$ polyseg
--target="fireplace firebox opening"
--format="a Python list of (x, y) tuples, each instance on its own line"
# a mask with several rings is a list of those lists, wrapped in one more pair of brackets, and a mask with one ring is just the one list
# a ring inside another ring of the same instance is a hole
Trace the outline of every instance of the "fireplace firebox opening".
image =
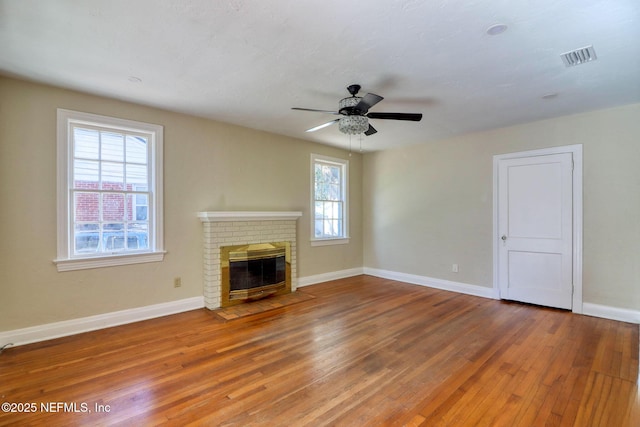
[(224, 307), (277, 294), (291, 293), (290, 242), (272, 242), (243, 245), (220, 247), (221, 267), (221, 306)]

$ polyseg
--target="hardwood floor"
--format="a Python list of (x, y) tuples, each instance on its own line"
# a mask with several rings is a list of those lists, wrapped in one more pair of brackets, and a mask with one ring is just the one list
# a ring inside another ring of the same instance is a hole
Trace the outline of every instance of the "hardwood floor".
[(638, 325), (572, 314), (568, 312), (474, 297), (366, 276), (358, 276), (299, 289), (317, 298), (226, 322), (205, 309), (5, 350), (0, 356), (0, 402), (35, 405), (33, 413), (0, 413), (0, 425), (124, 425), (323, 426), (405, 425), (410, 426), (640, 426), (638, 391)]

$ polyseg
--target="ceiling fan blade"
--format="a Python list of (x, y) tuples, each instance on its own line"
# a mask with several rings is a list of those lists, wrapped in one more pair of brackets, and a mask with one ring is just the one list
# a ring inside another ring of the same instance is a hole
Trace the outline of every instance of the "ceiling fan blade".
[(341, 114), (335, 111), (323, 110), (315, 109), (301, 108), (293, 107), (292, 110), (308, 111), (312, 112), (316, 112), (327, 113), (336, 115)]
[(309, 129), (304, 132), (313, 132), (329, 126), (339, 121), (341, 119), (336, 119), (331, 121), (315, 127)]
[(385, 98), (375, 94), (369, 93), (363, 97), (355, 107), (353, 107), (354, 112), (359, 114), (363, 114), (367, 113), (370, 108)]
[(363, 133), (367, 136), (368, 136), (372, 135), (378, 132), (377, 131), (370, 123), (369, 126), (368, 130)]
[(368, 114), (367, 113), (367, 117), (371, 119), (389, 119), (394, 120), (415, 121), (419, 121), (423, 118), (421, 113), (394, 113), (376, 112), (372, 112)]

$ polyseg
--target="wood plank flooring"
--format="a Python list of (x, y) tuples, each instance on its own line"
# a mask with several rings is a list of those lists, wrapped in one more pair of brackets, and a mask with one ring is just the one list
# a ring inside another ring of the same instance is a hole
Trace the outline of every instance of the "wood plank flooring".
[(361, 276), (300, 288), (316, 298), (262, 313), (227, 321), (204, 309), (6, 350), (0, 356), (0, 402), (14, 402), (13, 409), (35, 409), (30, 413), (0, 413), (0, 425), (72, 425), (349, 426), (640, 426), (638, 388), (638, 325), (573, 314), (569, 312), (463, 295), (367, 276)]

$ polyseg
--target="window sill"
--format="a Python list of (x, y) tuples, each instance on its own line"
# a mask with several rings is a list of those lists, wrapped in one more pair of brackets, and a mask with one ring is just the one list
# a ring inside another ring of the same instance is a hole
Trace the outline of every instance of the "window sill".
[(56, 264), (58, 272), (116, 266), (162, 261), (164, 257), (165, 251), (152, 252), (137, 254), (128, 254), (110, 255), (98, 257), (66, 259), (57, 259), (53, 261)]
[(331, 245), (348, 244), (350, 240), (349, 236), (344, 238), (340, 238), (322, 239), (316, 239), (312, 238), (311, 241), (311, 246), (326, 246)]

